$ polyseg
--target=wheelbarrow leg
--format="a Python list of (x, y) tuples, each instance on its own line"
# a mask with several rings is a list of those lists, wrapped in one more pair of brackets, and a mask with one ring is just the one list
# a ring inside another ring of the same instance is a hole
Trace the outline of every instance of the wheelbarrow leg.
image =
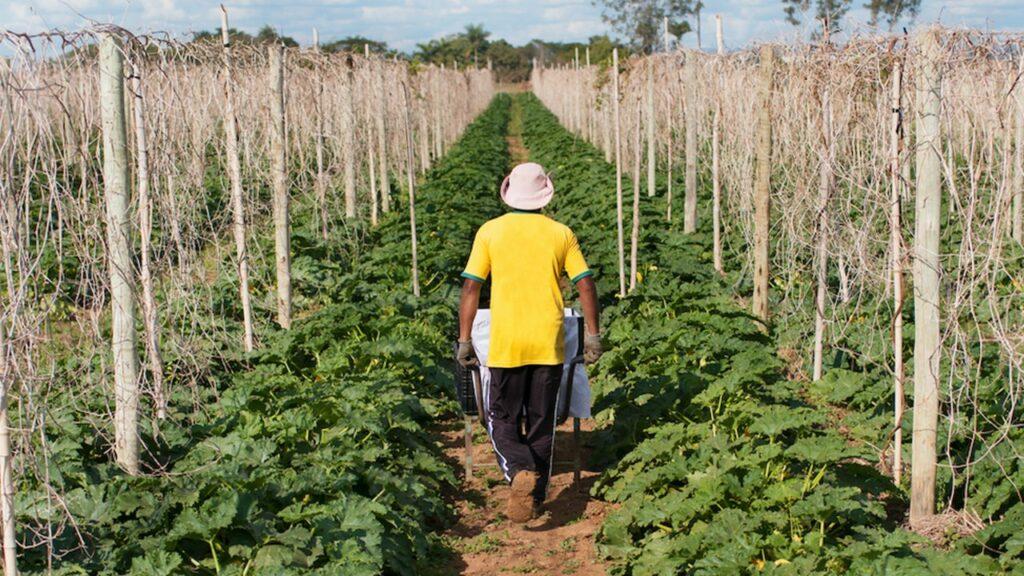
[(472, 416), (466, 415), (464, 418), (464, 430), (465, 452), (465, 477), (467, 483), (473, 478), (473, 420)]
[(577, 417), (573, 417), (573, 463), (574, 467), (573, 478), (573, 483), (579, 483), (581, 476), (581, 465), (580, 444), (579, 440), (580, 434), (580, 419)]

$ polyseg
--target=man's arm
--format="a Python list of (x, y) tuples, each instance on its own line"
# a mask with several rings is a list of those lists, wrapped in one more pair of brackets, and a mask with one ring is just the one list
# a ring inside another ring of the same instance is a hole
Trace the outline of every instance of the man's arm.
[(579, 298), (583, 311), (585, 323), (586, 335), (596, 335), (600, 333), (599, 320), (599, 305), (596, 286), (593, 276), (588, 276), (579, 280), (576, 284), (577, 289), (579, 293)]
[(469, 341), (471, 337), (473, 322), (479, 306), (479, 300), (482, 283), (466, 278), (463, 283), (460, 299), (459, 312), (459, 335), (458, 339), (462, 342)]

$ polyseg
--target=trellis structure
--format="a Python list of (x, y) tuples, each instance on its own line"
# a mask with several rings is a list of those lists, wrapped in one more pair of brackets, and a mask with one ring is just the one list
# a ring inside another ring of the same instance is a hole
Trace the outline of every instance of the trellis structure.
[[(534, 69), (531, 79), (534, 91), (565, 125), (613, 157), (616, 145), (606, 134), (630, 132), (639, 117), (656, 141), (644, 158), (672, 177), (659, 186), (697, 195), (697, 206), (669, 209), (673, 226), (708, 212), (715, 222), (701, 222), (699, 232), (707, 231), (716, 267), (733, 276), (745, 297), (755, 273), (758, 114), (766, 114), (770, 125), (770, 237), (771, 307), (769, 318), (784, 346), (797, 354), (796, 376), (815, 380), (830, 372), (829, 359), (888, 380), (896, 391), (894, 425), (877, 445), (880, 464), (901, 480), (904, 370), (903, 322), (914, 322), (921, 342), (925, 302), (935, 306), (937, 349), (928, 362), (939, 389), (938, 449), (946, 455), (937, 472), (946, 504), (971, 500), (977, 470), (1002, 478), (1000, 459), (1020, 450), (1011, 440), (1021, 428), (1018, 400), (1024, 390), (1022, 355), (1024, 283), (1020, 259), (1022, 204), (1024, 197), (1024, 36), (968, 30), (930, 29), (915, 36), (857, 36), (841, 45), (825, 42), (773, 47), (776, 61), (770, 100), (759, 95), (765, 51), (747, 50), (715, 54), (681, 51), (631, 59), (615, 74), (607, 61), (583, 68)], [(941, 187), (941, 248), (935, 260), (928, 260), (915, 227), (926, 215), (914, 206), (926, 182)], [(938, 115), (923, 114), (923, 94), (939, 94)], [(653, 112), (645, 102), (652, 72), (656, 88)], [(623, 138), (621, 156), (632, 160), (636, 143)], [(935, 135), (924, 136), (924, 117), (936, 118)], [(925, 360), (918, 358), (906, 364), (920, 379)], [(613, 102), (622, 107), (621, 126), (614, 126)], [(615, 94), (613, 75), (622, 87)]]

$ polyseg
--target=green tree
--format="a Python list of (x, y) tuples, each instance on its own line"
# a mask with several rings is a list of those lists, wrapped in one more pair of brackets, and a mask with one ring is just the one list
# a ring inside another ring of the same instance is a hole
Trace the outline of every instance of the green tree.
[[(830, 32), (838, 31), (840, 22), (850, 8), (851, 0), (814, 0), (813, 4), (815, 8), (815, 19), (820, 21), (828, 19)], [(782, 0), (787, 21), (794, 25), (800, 25), (803, 16), (812, 6), (812, 0)]]
[(338, 52), (363, 53), (365, 49), (364, 47), (368, 46), (371, 53), (386, 55), (391, 55), (395, 52), (389, 50), (385, 42), (373, 40), (359, 35), (356, 35), (332, 41), (323, 45), (322, 50), (328, 53)]
[[(472, 50), (472, 55), (476, 61), (479, 54), (484, 53), (487, 49), (489, 44), (488, 39), (492, 33), (485, 30), (482, 24), (471, 24), (466, 26), (465, 30), (462, 34), (468, 45)], [(469, 54), (465, 57), (468, 61)]]
[(491, 60), (494, 73), (499, 82), (511, 83), (524, 81), (528, 78), (529, 68), (529, 59), (525, 50), (513, 46), (503, 39), (489, 43), (485, 57)]
[(863, 6), (870, 11), (871, 15), (870, 23), (874, 26), (878, 25), (881, 19), (884, 19), (889, 29), (892, 30), (899, 21), (904, 18), (913, 19), (918, 15), (920, 7), (920, 0), (870, 0)]
[(256, 43), (265, 44), (269, 44), (279, 42), (288, 47), (298, 47), (298, 42), (292, 38), (287, 36), (281, 36), (274, 28), (269, 25), (264, 25), (254, 38)]
[(612, 53), (614, 48), (619, 48), (620, 57), (624, 58), (628, 57), (626, 47), (617, 42), (613, 41), (608, 35), (602, 35), (598, 36), (593, 36), (588, 39), (590, 50), (591, 64), (610, 63), (612, 59)]
[(605, 22), (611, 25), (616, 32), (630, 39), (632, 46), (643, 53), (651, 53), (663, 42), (663, 22), (668, 19), (669, 33), (678, 40), (692, 29), (688, 19), (695, 14), (696, 6), (694, 0), (593, 0), (594, 5), (602, 8), (602, 16)]
[[(249, 45), (258, 44), (267, 44), (278, 41), (289, 47), (297, 47), (298, 43), (291, 37), (279, 35), (270, 25), (264, 25), (255, 36), (249, 34), (234, 28), (229, 28), (228, 32), (230, 42), (234, 44), (245, 44)], [(212, 30), (208, 31), (200, 31), (193, 34), (193, 42), (211, 42), (220, 43), (222, 36), (220, 30)]]

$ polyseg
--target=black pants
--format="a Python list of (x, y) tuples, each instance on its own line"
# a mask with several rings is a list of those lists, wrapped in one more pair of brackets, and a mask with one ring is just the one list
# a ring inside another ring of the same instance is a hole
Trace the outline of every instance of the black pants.
[(556, 420), (555, 415), (556, 403), (563, 366), (528, 365), (514, 368), (490, 368), (491, 380), (490, 384), (489, 427), (498, 462), (507, 480), (511, 480), (520, 471), (527, 470), (539, 472), (541, 478), (537, 498), (543, 498), (550, 469)]

